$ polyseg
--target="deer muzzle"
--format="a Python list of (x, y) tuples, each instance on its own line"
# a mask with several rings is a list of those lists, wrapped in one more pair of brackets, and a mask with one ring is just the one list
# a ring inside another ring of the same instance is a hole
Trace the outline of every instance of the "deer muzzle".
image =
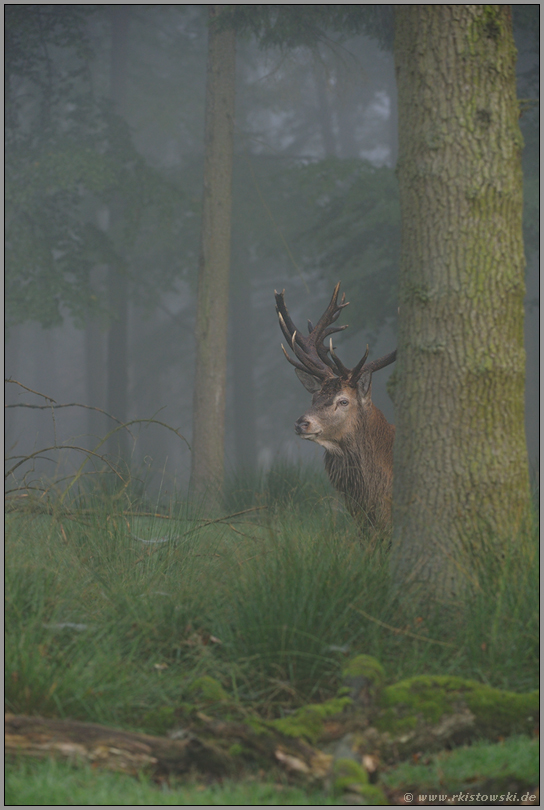
[(302, 415), (295, 423), (295, 430), (296, 434), (303, 438), (307, 438), (311, 439), (318, 435), (319, 431), (315, 429), (315, 425), (308, 419), (306, 415)]

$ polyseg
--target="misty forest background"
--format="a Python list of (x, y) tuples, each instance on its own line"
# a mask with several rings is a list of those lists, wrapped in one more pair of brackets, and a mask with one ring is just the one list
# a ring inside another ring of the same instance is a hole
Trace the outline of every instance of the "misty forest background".
[[(194, 366), (194, 322), (199, 254), (207, 42), (206, 5), (110, 6), (21, 6), (6, 6), (6, 376), (54, 399), (57, 404), (80, 403), (104, 410), (123, 421), (152, 417), (174, 427), (191, 443)], [(395, 348), (400, 219), (396, 176), (397, 142), (396, 90), (392, 46), (391, 7), (383, 6), (374, 36), (333, 36), (318, 45), (261, 49), (252, 38), (238, 37), (226, 439), (226, 472), (265, 470), (284, 460), (321, 468), (321, 448), (296, 439), (292, 426), (310, 399), (282, 355), (273, 292), (284, 288), (295, 324), (320, 316), (338, 279), (351, 305), (342, 321), (351, 327), (338, 341), (344, 363), (354, 365), (369, 342), (373, 359)], [(524, 151), (524, 230), (526, 254), (526, 432), (531, 469), (536, 470), (538, 455), (538, 111), (538, 6), (513, 6)], [(100, 412), (73, 407), (60, 410), (14, 407), (6, 410), (6, 455), (19, 456), (62, 443), (94, 449), (115, 424)], [(132, 468), (153, 492), (187, 491), (191, 454), (186, 444), (161, 425), (133, 425), (133, 438), (126, 446)], [(68, 451), (34, 461), (16, 473), (27, 485), (42, 475), (57, 479), (75, 470), (82, 454)], [(391, 367), (374, 379), (373, 400), (391, 422), (396, 421), (386, 387)], [(11, 383), (6, 390), (7, 405), (44, 405), (44, 400)]]

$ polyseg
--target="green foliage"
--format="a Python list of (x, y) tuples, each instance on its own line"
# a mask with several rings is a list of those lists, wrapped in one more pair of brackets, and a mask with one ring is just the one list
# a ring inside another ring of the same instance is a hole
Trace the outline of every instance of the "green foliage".
[(327, 42), (330, 34), (350, 35), (365, 33), (378, 39), (383, 47), (391, 48), (393, 39), (393, 6), (383, 5), (327, 5), (311, 6), (297, 5), (289, 6), (269, 4), (267, 5), (228, 5), (218, 19), (220, 25), (234, 27), (238, 34), (255, 36), (262, 48), (277, 47), (286, 49), (302, 46), (313, 47), (320, 41)]
[[(130, 249), (138, 245), (147, 226), (168, 234), (182, 199), (176, 188), (150, 167), (134, 148), (127, 124), (113, 111), (111, 103), (94, 95), (88, 63), (91, 54), (85, 26), (92, 9), (32, 5), (23, 7), (12, 6), (6, 13), (6, 85), (7, 89), (6, 140), (6, 296), (8, 325), (33, 319), (48, 327), (60, 323), (67, 310), (80, 326), (90, 313), (107, 315), (107, 298), (104, 286), (90, 281), (95, 266), (106, 265), (120, 272), (128, 273)], [(146, 288), (139, 293), (150, 304), (157, 300), (157, 288), (173, 284), (173, 267), (163, 273), (155, 273), (153, 279), (128, 274), (135, 285)], [(116, 232), (96, 226), (98, 212), (104, 208), (122, 210), (122, 227)]]
[(349, 313), (351, 326), (376, 331), (397, 313), (397, 274), (400, 251), (400, 210), (396, 177), (393, 170), (387, 167), (375, 167), (367, 160), (331, 158), (313, 162), (290, 161), (278, 166), (277, 161), (252, 157), (250, 163), (243, 161), (236, 167), (234, 192), (235, 212), (233, 238), (240, 251), (243, 245), (259, 255), (264, 267), (271, 257), (285, 258), (286, 244), (293, 247), (290, 264), (295, 263), (292, 273), (318, 268), (320, 275), (334, 285), (341, 278), (343, 285), (361, 304)]
[(361, 304), (350, 314), (350, 319), (355, 326), (376, 330), (397, 313), (397, 273), (400, 251), (400, 209), (397, 183), (394, 171), (386, 167), (377, 168), (367, 161), (357, 160), (326, 160), (300, 169), (300, 181), (310, 203), (317, 216), (305, 235), (307, 240), (318, 247), (318, 262), (324, 273), (335, 283), (341, 277), (345, 288), (350, 290), (350, 296), (357, 297)]

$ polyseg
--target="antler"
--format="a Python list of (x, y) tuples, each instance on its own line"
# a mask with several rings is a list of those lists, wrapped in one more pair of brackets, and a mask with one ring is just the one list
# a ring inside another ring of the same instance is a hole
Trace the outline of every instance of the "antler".
[(275, 292), (276, 308), (282, 332), (299, 362), (291, 358), (282, 343), (282, 349), (287, 360), (296, 368), (324, 381), (330, 378), (339, 377), (354, 386), (365, 372), (374, 372), (394, 362), (396, 358), (396, 350), (375, 361), (366, 363), (369, 352), (368, 344), (364, 356), (353, 369), (346, 368), (334, 351), (331, 338), (328, 347), (322, 342), (332, 334), (346, 329), (347, 325), (336, 327), (331, 326), (338, 318), (342, 309), (348, 305), (343, 294), (340, 304), (337, 303), (340, 281), (335, 287), (329, 305), (315, 326), (308, 320), (309, 337), (304, 337), (296, 328), (288, 312), (284, 299), (285, 289), (280, 293)]
[(280, 293), (275, 292), (276, 305), (280, 326), (285, 337), (299, 362), (292, 360), (282, 344), (282, 349), (289, 362), (301, 371), (305, 371), (322, 380), (336, 376), (336, 366), (327, 355), (329, 350), (323, 343), (324, 339), (334, 333), (345, 330), (346, 326), (336, 327), (330, 326), (339, 316), (342, 309), (349, 304), (345, 302), (345, 294), (343, 294), (340, 304), (336, 303), (340, 286), (338, 282), (333, 292), (330, 303), (315, 327), (308, 321), (309, 337), (304, 337), (296, 328), (288, 312), (284, 299), (285, 289)]

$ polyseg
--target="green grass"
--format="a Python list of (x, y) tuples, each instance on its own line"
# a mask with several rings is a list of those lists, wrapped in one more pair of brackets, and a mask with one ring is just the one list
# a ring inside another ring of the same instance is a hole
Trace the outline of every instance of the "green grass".
[(18, 806), (57, 805), (109, 805), (234, 805), (336, 805), (337, 800), (317, 791), (307, 793), (300, 789), (277, 783), (261, 783), (247, 779), (242, 782), (226, 782), (221, 785), (206, 786), (195, 783), (182, 784), (173, 782), (171, 786), (159, 786), (144, 777), (135, 778), (119, 774), (97, 771), (87, 766), (78, 768), (52, 760), (39, 761), (20, 761), (7, 765), (5, 780), (5, 804)]
[[(271, 719), (294, 707), (332, 697), (340, 684), (340, 673), (347, 656), (366, 653), (382, 662), (389, 682), (424, 673), (460, 675), (518, 692), (538, 687), (538, 581), (537, 534), (511, 549), (509, 558), (485, 571), (479, 588), (459, 617), (431, 610), (426, 616), (411, 612), (393, 595), (385, 546), (368, 551), (350, 517), (335, 507), (328, 490), (303, 478), (299, 470), (276, 470), (245, 499), (237, 499), (243, 484), (232, 485), (226, 509), (231, 514), (256, 502), (266, 508), (207, 524), (181, 502), (162, 506), (163, 519), (122, 505), (119, 497), (88, 499), (69, 515), (54, 506), (51, 514), (12, 512), (6, 519), (6, 701), (9, 712), (73, 718), (159, 733), (175, 725), (195, 703), (234, 718), (255, 710)], [(195, 680), (213, 677), (224, 691), (194, 689)]]
[[(219, 805), (338, 805), (340, 799), (322, 791), (307, 791), (279, 782), (264, 782), (251, 777), (237, 782), (228, 780), (212, 785), (200, 784), (193, 780), (183, 782), (174, 780), (158, 785), (144, 776), (136, 778), (120, 774), (98, 771), (86, 765), (76, 768), (64, 762), (20, 759), (6, 763), (5, 800), (6, 805)], [(493, 793), (535, 791), (539, 777), (539, 740), (518, 736), (497, 744), (479, 743), (423, 758), (419, 764), (403, 763), (380, 774), (379, 786), (400, 795), (405, 791), (452, 795), (461, 791)]]
[(442, 793), (452, 793), (470, 787), (471, 793), (480, 784), (494, 783), (497, 789), (502, 785), (506, 787), (513, 782), (528, 789), (534, 789), (539, 783), (539, 740), (521, 736), (510, 738), (499, 744), (478, 743), (428, 757), (425, 764), (403, 763), (381, 776), (383, 783), (390, 788), (406, 788), (416, 785), (419, 791), (424, 790)]

